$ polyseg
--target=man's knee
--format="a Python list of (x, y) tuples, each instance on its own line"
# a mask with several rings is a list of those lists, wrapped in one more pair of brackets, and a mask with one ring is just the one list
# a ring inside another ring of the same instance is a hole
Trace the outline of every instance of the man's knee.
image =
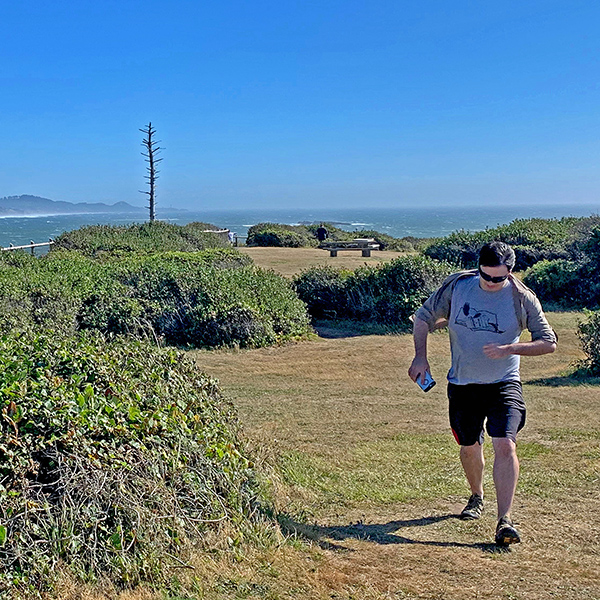
[(483, 454), (483, 446), (477, 442), (477, 443), (470, 445), (461, 445), (460, 448), (461, 454), (464, 456), (478, 456)]
[(516, 443), (512, 439), (508, 438), (493, 438), (493, 444), (495, 455), (499, 458), (507, 458), (516, 457)]

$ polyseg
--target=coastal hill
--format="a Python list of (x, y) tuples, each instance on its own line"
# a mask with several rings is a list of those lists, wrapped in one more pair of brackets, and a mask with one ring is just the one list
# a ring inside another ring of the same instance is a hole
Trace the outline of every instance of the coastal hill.
[(63, 201), (54, 201), (49, 199), (28, 195), (19, 195), (0, 198), (0, 216), (23, 216), (83, 213), (125, 213), (138, 212), (146, 209), (137, 207), (124, 202), (120, 202), (110, 205), (102, 203), (74, 203)]

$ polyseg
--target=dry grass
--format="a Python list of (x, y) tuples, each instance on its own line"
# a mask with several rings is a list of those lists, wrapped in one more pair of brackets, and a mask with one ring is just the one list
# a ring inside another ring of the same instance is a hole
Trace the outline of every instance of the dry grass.
[(600, 386), (596, 385), (573, 386), (562, 375), (580, 355), (574, 334), (576, 313), (551, 313), (550, 318), (560, 337), (559, 351), (553, 355), (523, 360), (523, 376), (529, 411), (528, 424), (520, 439), (522, 474), (514, 513), (524, 536), (524, 544), (503, 553), (490, 544), (495, 523), (491, 479), (486, 480), (489, 499), (482, 521), (465, 523), (454, 517), (468, 494), (457, 459), (457, 448), (448, 430), (443, 377), (450, 361), (445, 333), (431, 337), (432, 368), (440, 384), (425, 396), (405, 375), (413, 353), (411, 336), (351, 336), (327, 338), (275, 348), (236, 352), (195, 352), (199, 367), (221, 379), (221, 386), (237, 403), (248, 439), (267, 467), (272, 466), (284, 537), (276, 527), (266, 524), (233, 539), (225, 532), (206, 543), (208, 551), (198, 553), (179, 574), (183, 593), (168, 595), (147, 589), (121, 592), (106, 585), (83, 588), (64, 581), (60, 596), (64, 600), (154, 600), (305, 599), (386, 600), (406, 598), (435, 599), (600, 599), (600, 545), (597, 534), (600, 505)]
[[(406, 335), (358, 335), (366, 331), (321, 329), (327, 337), (282, 347), (236, 352), (194, 352), (199, 367), (221, 380), (222, 389), (237, 405), (247, 438), (266, 469), (271, 469), (283, 533), (268, 523), (233, 539), (225, 532), (207, 543), (208, 552), (199, 552), (188, 568), (178, 572), (184, 592), (169, 596), (146, 589), (123, 592), (97, 585), (86, 589), (63, 582), (62, 600), (225, 600), (241, 598), (276, 600), (293, 599), (396, 600), (414, 598), (435, 600), (490, 599), (520, 600), (565, 599), (600, 599), (600, 542), (598, 536), (600, 505), (600, 384), (576, 385), (562, 376), (581, 355), (575, 334), (576, 313), (553, 313), (548, 316), (561, 337), (558, 352), (549, 356), (522, 360), (529, 420), (519, 442), (522, 470), (514, 511), (525, 541), (508, 552), (498, 552), (491, 543), (495, 521), (493, 487), (488, 474), (486, 510), (481, 522), (463, 522), (455, 518), (468, 494), (458, 462), (458, 451), (447, 425), (444, 377), (449, 365), (447, 334), (435, 334), (430, 341), (433, 372), (440, 384), (425, 395), (405, 376), (412, 356), (412, 339)], [(291, 276), (312, 264), (330, 264), (350, 268), (399, 255), (391, 252), (373, 253), (371, 260), (345, 252), (333, 259), (319, 249), (243, 248), (259, 265)]]
[[(448, 430), (443, 379), (449, 363), (446, 334), (435, 335), (431, 340), (432, 369), (440, 384), (425, 396), (405, 375), (413, 353), (411, 336), (362, 336), (325, 339), (282, 347), (243, 352), (196, 353), (199, 366), (221, 379), (222, 388), (235, 399), (249, 438), (269, 450), (282, 478), (277, 493), (278, 508), (288, 515), (287, 529), (312, 540), (323, 548), (319, 554), (318, 581), (302, 595), (267, 595), (255, 597), (322, 597), (327, 590), (341, 598), (600, 598), (600, 545), (597, 533), (600, 504), (600, 386), (592, 385), (573, 386), (561, 376), (580, 355), (574, 333), (577, 314), (555, 312), (549, 316), (560, 337), (559, 351), (552, 356), (523, 359), (523, 376), (529, 412), (527, 426), (520, 438), (522, 473), (514, 511), (524, 537), (524, 543), (509, 552), (498, 552), (491, 543), (495, 521), (492, 482), (487, 480), (488, 501), (485, 516), (479, 523), (465, 523), (454, 518), (468, 495), (457, 460), (457, 449)], [(307, 560), (300, 550), (291, 564)]]
[(240, 251), (252, 257), (256, 265), (267, 269), (271, 269), (290, 278), (302, 270), (315, 265), (341, 267), (353, 270), (366, 264), (373, 265), (383, 262), (387, 262), (402, 255), (402, 253), (387, 251), (373, 251), (370, 257), (362, 257), (360, 252), (352, 251), (340, 251), (337, 257), (330, 257), (329, 252), (316, 248), (289, 248), (267, 247), (239, 247)]

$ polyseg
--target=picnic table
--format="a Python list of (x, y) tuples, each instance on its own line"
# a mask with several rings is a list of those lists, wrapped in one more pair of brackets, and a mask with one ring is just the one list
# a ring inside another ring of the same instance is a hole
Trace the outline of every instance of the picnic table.
[(361, 251), (363, 257), (371, 257), (371, 250), (378, 250), (381, 246), (372, 238), (357, 238), (352, 240), (346, 241), (334, 240), (336, 241), (323, 241), (318, 248), (330, 251), (330, 257), (336, 257), (338, 252), (346, 250), (355, 251)]

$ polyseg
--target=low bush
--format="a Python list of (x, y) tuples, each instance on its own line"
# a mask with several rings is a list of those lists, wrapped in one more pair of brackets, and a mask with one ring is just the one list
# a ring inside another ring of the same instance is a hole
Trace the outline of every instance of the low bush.
[(215, 230), (219, 228), (209, 224), (196, 222), (181, 226), (160, 221), (144, 223), (123, 226), (105, 225), (89, 226), (61, 234), (55, 241), (52, 251), (77, 251), (90, 256), (96, 256), (108, 253), (150, 253), (172, 251), (193, 252), (210, 248), (224, 248), (230, 245), (225, 234), (208, 233), (204, 230)]
[(583, 349), (587, 356), (583, 366), (587, 370), (590, 375), (596, 376), (600, 376), (600, 310), (593, 312), (588, 312), (586, 321), (580, 323), (578, 327), (578, 336), (582, 344)]
[(260, 223), (249, 228), (246, 242), (248, 246), (299, 247), (314, 247), (318, 245), (317, 235), (313, 235), (306, 226), (295, 226), (271, 223)]
[(263, 271), (248, 264), (249, 259), (234, 250), (213, 249), (206, 252), (116, 256), (98, 260), (74, 252), (54, 253), (39, 259), (23, 256), (0, 262), (0, 330), (6, 331), (22, 325), (53, 327), (58, 334), (71, 335), (77, 330), (91, 329), (118, 334), (127, 333), (140, 337), (160, 338), (169, 344), (200, 347), (230, 346), (257, 347), (308, 334), (310, 328), (305, 308), (286, 279), (272, 272)]
[(566, 308), (595, 308), (600, 306), (600, 283), (597, 278), (597, 274), (600, 267), (600, 216), (594, 215), (590, 217), (578, 220), (573, 227), (570, 240), (567, 245), (568, 259), (547, 261), (543, 261), (536, 264), (527, 272), (524, 280), (527, 285), (532, 288), (542, 300), (552, 302), (559, 306)]
[(450, 272), (450, 265), (419, 256), (405, 256), (375, 267), (361, 267), (347, 281), (346, 289), (348, 314), (358, 320), (372, 320), (403, 329), (411, 328), (409, 317), (420, 307), (422, 303), (441, 283)]
[(600, 305), (600, 283), (597, 278), (597, 274), (600, 267), (600, 230), (594, 217), (581, 221), (576, 238), (570, 246), (571, 260), (558, 260), (538, 263), (528, 271), (524, 279), (525, 283), (531, 287), (542, 300), (551, 301), (562, 307), (571, 308), (594, 308)]
[(414, 250), (414, 246), (408, 241), (403, 238), (399, 239), (373, 230), (358, 230), (351, 233), (350, 239), (359, 238), (373, 238), (377, 244), (378, 243), (382, 251), (388, 251), (405, 252)]
[(551, 302), (558, 306), (565, 307), (581, 308), (587, 305), (590, 299), (590, 287), (594, 287), (593, 283), (589, 280), (584, 268), (577, 262), (566, 260), (556, 260), (552, 261), (541, 261), (528, 270), (523, 280), (525, 284), (533, 290), (542, 302)]
[[(316, 247), (319, 243), (317, 237), (317, 230), (321, 224), (301, 225), (294, 226), (271, 223), (261, 223), (251, 227), (248, 231), (247, 245), (254, 246), (299, 247)], [(380, 246), (380, 250), (403, 251), (412, 251), (415, 247), (409, 239), (400, 239), (372, 230), (357, 230), (349, 232), (336, 227), (329, 223), (323, 223), (328, 232), (327, 241), (348, 241), (357, 238), (373, 238)]]
[(434, 238), (419, 238), (412, 236), (406, 236), (398, 239), (402, 246), (402, 247), (406, 247), (406, 251), (424, 252), (427, 247), (428, 247), (435, 241)]
[(195, 364), (180, 353), (122, 339), (108, 343), (99, 334), (60, 339), (50, 333), (8, 335), (0, 338), (0, 406), (2, 410), (0, 452), (0, 593), (43, 592), (51, 585), (60, 564), (82, 581), (107, 577), (117, 584), (134, 584), (140, 581), (162, 581), (175, 555), (182, 559), (207, 530), (221, 523), (241, 522), (249, 513), (256, 494), (253, 471), (237, 435), (237, 422), (233, 407), (222, 398), (215, 382), (197, 370)]
[(427, 256), (439, 260), (444, 260), (465, 269), (477, 267), (479, 250), (485, 243), (496, 240), (510, 244), (515, 251), (516, 257), (515, 270), (521, 271), (542, 260), (566, 259), (570, 257), (570, 245), (576, 226), (582, 219), (570, 217), (559, 219), (517, 219), (508, 224), (472, 233), (462, 230), (433, 242), (424, 251)]
[(310, 268), (302, 272), (294, 281), (296, 290), (300, 298), (307, 306), (310, 315), (314, 318), (335, 318), (339, 315), (345, 315), (347, 311), (346, 302), (346, 282), (351, 272), (338, 269), (328, 266)]
[(294, 281), (299, 295), (307, 304), (311, 315), (316, 318), (324, 317), (379, 322), (393, 329), (404, 330), (412, 327), (409, 318), (422, 303), (439, 285), (450, 272), (449, 265), (421, 256), (405, 256), (381, 265), (358, 268), (354, 273), (338, 271), (330, 268), (317, 267), (304, 272)]
[(434, 240), (424, 251), (424, 255), (436, 260), (443, 261), (453, 264), (460, 268), (465, 269), (472, 268), (477, 265), (479, 250), (488, 240), (486, 233), (482, 232), (471, 233), (463, 230), (460, 230), (438, 240)]
[(585, 260), (591, 256), (596, 260), (600, 260), (600, 215), (594, 215), (580, 220), (574, 225), (568, 247), (571, 259), (580, 261)]

